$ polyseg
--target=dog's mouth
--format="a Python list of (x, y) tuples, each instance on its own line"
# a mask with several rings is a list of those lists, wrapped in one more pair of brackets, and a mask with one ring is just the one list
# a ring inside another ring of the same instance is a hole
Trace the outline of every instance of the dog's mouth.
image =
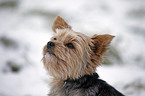
[[(55, 54), (53, 51), (54, 50), (47, 50), (49, 49), (46, 50), (47, 52), (45, 56), (45, 58), (51, 57), (50, 56), (57, 58), (57, 59), (63, 61), (64, 62), (66, 61), (60, 58), (56, 55)], [(50, 55), (47, 55), (48, 54)], [(47, 56), (48, 56), (49, 57), (47, 57)]]
[(52, 50), (47, 50), (47, 52), (51, 55), (56, 56), (53, 51), (52, 53)]

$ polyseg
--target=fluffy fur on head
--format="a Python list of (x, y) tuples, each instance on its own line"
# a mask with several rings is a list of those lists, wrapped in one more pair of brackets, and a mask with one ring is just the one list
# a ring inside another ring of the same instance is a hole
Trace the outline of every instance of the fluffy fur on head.
[(47, 43), (44, 47), (43, 52), (43, 60), (42, 58), (45, 67), (50, 75), (57, 79), (65, 80), (69, 78), (72, 79), (78, 78), (86, 74), (89, 74), (94, 73), (97, 66), (100, 65), (100, 61), (103, 59), (101, 57), (106, 50), (107, 47), (110, 42), (114, 36), (108, 35), (110, 34), (99, 35), (95, 35), (91, 37), (85, 35), (81, 33), (73, 31), (71, 28), (71, 26), (66, 23), (59, 15), (55, 20), (53, 26), (54, 35), (51, 39), (51, 43), (52, 41), (55, 45), (55, 47), (50, 49), (47, 48)]

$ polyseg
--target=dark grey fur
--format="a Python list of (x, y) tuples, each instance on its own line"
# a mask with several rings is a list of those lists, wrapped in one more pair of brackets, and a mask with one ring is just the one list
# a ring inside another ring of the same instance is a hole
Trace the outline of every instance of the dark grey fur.
[(49, 95), (50, 96), (126, 96), (122, 94), (114, 88), (108, 84), (104, 81), (98, 78), (99, 77), (97, 73), (93, 73), (92, 75), (86, 75), (78, 79), (74, 80), (72, 80), (68, 79), (64, 81), (64, 85), (60, 91), (62, 92), (58, 92), (62, 94), (57, 94), (55, 95), (53, 91), (53, 94)]

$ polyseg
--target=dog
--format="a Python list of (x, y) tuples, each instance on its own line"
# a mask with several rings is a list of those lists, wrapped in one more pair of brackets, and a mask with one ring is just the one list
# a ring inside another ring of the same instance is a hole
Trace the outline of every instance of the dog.
[(102, 56), (106, 51), (110, 43), (114, 36), (107, 34), (100, 35), (96, 35), (96, 34), (91, 37), (81, 33), (73, 31), (71, 26), (67, 24), (65, 20), (59, 16), (57, 16), (55, 20), (52, 28), (54, 32), (54, 35), (48, 43), (44, 46), (43, 51), (43, 57), (42, 59), (44, 66), (48, 72), (49, 75), (53, 77), (51, 84), (50, 94), (49, 92), (48, 96), (124, 96), (124, 95), (108, 84), (104, 81), (100, 79), (98, 75), (95, 71), (97, 66), (99, 66), (101, 61), (102, 61)]

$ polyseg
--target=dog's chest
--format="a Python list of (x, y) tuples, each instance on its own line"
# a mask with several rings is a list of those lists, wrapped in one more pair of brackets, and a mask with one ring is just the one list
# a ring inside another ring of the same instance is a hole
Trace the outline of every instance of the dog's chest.
[[(48, 96), (85, 96), (82, 94), (82, 91), (80, 89), (74, 90), (73, 89), (67, 89), (67, 88), (55, 88), (55, 89), (51, 89), (51, 91)], [(56, 90), (57, 89), (57, 90)]]
[(63, 88), (63, 92), (65, 96), (85, 96), (83, 94), (83, 90), (81, 88), (77, 88), (77, 85), (76, 84), (72, 85), (74, 84), (65, 83)]
[(82, 77), (78, 79), (68, 79), (64, 81), (58, 82), (56, 84), (56, 81), (54, 81), (55, 84), (54, 85), (51, 89), (51, 91), (49, 95), (50, 96), (96, 96), (96, 94), (97, 94), (99, 90), (98, 91), (98, 87), (96, 83), (97, 78), (99, 77), (98, 74), (95, 73), (91, 75), (85, 75)]
[(71, 79), (72, 80), (69, 79), (64, 81), (64, 84), (62, 89), (63, 95), (61, 96), (96, 96), (97, 90), (98, 92), (98, 87), (96, 86), (94, 86), (94, 82), (96, 78), (97, 80), (98, 76), (99, 75), (95, 74), (91, 76), (87, 75), (82, 77), (78, 79), (73, 80)]
[(51, 92), (50, 92), (49, 96), (96, 96), (96, 91), (98, 90), (97, 87), (95, 87), (93, 83), (95, 80), (96, 79), (98, 78), (98, 75), (95, 74), (94, 76), (89, 76), (89, 75), (81, 77), (81, 78), (73, 80), (72, 79), (68, 79), (64, 81), (60, 82), (56, 84), (51, 88)]
[(50, 93), (48, 96), (125, 96), (122, 94), (114, 88), (108, 84), (104, 81), (100, 79), (97, 78), (99, 77), (97, 73), (93, 73), (92, 75), (85, 75), (82, 77), (78, 79), (68, 79), (64, 81), (58, 82), (57, 83), (55, 82), (54, 86), (52, 86)]

